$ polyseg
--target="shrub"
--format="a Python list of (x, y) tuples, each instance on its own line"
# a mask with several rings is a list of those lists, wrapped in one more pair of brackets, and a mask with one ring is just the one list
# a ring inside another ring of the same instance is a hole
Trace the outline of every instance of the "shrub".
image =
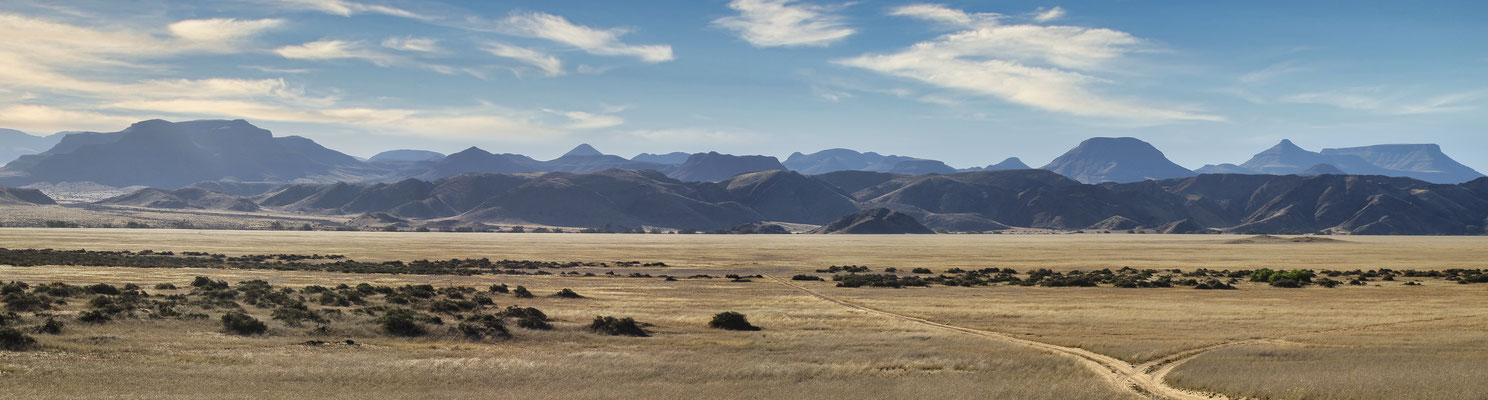
[(509, 293), (510, 291), (507, 286), (508, 285), (503, 284), (491, 285), (488, 290), (492, 293)]
[(553, 329), (552, 325), (547, 320), (531, 317), (522, 317), (517, 320), (517, 326), (525, 329), (540, 330), (549, 330)]
[(914, 268), (910, 271), (915, 274), (931, 274), (933, 273), (930, 269), (921, 267), (917, 268)]
[(91, 285), (87, 287), (88, 292), (93, 294), (108, 295), (117, 295), (121, 293), (119, 289), (113, 286), (102, 283)]
[(453, 314), (474, 309), (480, 307), (477, 303), (467, 300), (450, 300), (443, 299), (437, 300), (430, 304), (429, 311), (440, 313)]
[(113, 319), (109, 314), (99, 310), (92, 310), (80, 314), (77, 319), (82, 322), (93, 324), (101, 324), (109, 322)]
[(228, 332), (244, 336), (262, 334), (266, 332), (267, 328), (266, 324), (259, 320), (241, 311), (233, 311), (224, 315), (221, 320), (223, 326)]
[(178, 288), (174, 284), (168, 283), (161, 283), (154, 286), (154, 289), (159, 290), (175, 290)]
[(21, 291), (17, 291), (4, 295), (3, 300), (5, 301), (7, 310), (15, 312), (26, 312), (43, 311), (51, 308), (51, 299), (46, 296), (39, 296)]
[(302, 322), (307, 321), (322, 323), (328, 322), (321, 314), (309, 309), (303, 302), (295, 301), (293, 303), (282, 306), (274, 310), (271, 314), (271, 318), (282, 321), (291, 326), (299, 326)]
[(23, 351), (32, 349), (36, 347), (36, 340), (29, 336), (14, 328), (4, 327), (0, 329), (0, 349), (11, 351)]
[(1210, 279), (1195, 285), (1195, 289), (1206, 290), (1232, 290), (1237, 289), (1233, 286), (1215, 279)]
[(642, 329), (633, 318), (617, 318), (609, 316), (596, 316), (588, 329), (597, 333), (614, 336), (625, 336), (646, 337), (650, 335)]
[(710, 328), (739, 331), (758, 331), (760, 328), (749, 323), (745, 315), (735, 312), (730, 311), (721, 313), (715, 315), (708, 325)]
[(799, 281), (824, 281), (821, 277), (813, 275), (799, 274), (792, 277), (792, 280)]
[(564, 288), (559, 291), (553, 295), (554, 297), (567, 298), (571, 298), (576, 299), (585, 297), (581, 295), (568, 288)]
[(0, 327), (15, 325), (19, 324), (22, 320), (20, 315), (14, 312), (9, 312), (0, 314)]
[(515, 297), (522, 298), (531, 298), (535, 296), (523, 286), (518, 286), (511, 291)]
[(415, 312), (406, 309), (394, 308), (386, 311), (377, 321), (386, 333), (397, 336), (410, 337), (422, 336), (426, 333), (425, 329), (415, 320), (418, 316)]
[(456, 328), (456, 330), (470, 340), (479, 340), (487, 338), (507, 339), (512, 337), (501, 318), (493, 315), (485, 314), (473, 316), (460, 323)]
[(65, 325), (61, 322), (51, 318), (48, 318), (46, 322), (39, 326), (36, 330), (40, 333), (56, 335), (61, 334)]

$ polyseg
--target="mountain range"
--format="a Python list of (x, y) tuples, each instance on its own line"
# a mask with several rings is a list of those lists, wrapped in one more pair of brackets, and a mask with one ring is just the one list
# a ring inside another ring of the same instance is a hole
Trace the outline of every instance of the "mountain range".
[[(339, 215), (367, 214), (369, 220), (401, 219), (416, 223), (520, 223), (583, 227), (612, 226), (720, 229), (774, 222), (825, 226), (863, 210), (885, 208), (938, 231), (975, 232), (1014, 228), (1125, 230), (1140, 228), (1161, 232), (1307, 232), (1437, 234), (1480, 234), (1488, 223), (1488, 178), (1448, 158), (1436, 145), (1384, 145), (1307, 152), (1286, 140), (1243, 163), (1207, 166), (1195, 172), (1176, 165), (1152, 145), (1134, 138), (1091, 138), (1040, 169), (1030, 169), (1015, 157), (983, 168), (957, 170), (935, 160), (834, 149), (809, 154), (795, 153), (783, 163), (773, 157), (702, 153), (643, 154), (626, 160), (583, 144), (555, 159), (544, 161), (518, 154), (497, 154), (473, 147), (450, 155), (418, 150), (394, 150), (363, 161), (296, 136), (277, 137), (242, 120), (171, 122), (150, 119), (113, 133), (78, 132), (64, 134), (49, 150), (19, 158), (0, 169), (0, 186), (89, 182), (116, 187), (136, 185), (152, 187), (99, 202), (103, 205), (157, 208), (290, 212)], [(5, 204), (44, 204), (52, 200), (38, 193), (6, 188)], [(870, 226), (911, 226), (897, 216), (892, 224), (881, 224), (887, 213), (856, 216)]]
[[(0, 185), (19, 186), (41, 183), (88, 182), (117, 187), (138, 185), (174, 189), (200, 181), (300, 183), (356, 182), (394, 182), (410, 178), (430, 181), (466, 173), (594, 172), (609, 169), (653, 170), (684, 181), (718, 181), (746, 172), (786, 169), (812, 176), (847, 170), (922, 175), (967, 172), (1030, 169), (1017, 157), (983, 167), (957, 169), (936, 160), (833, 148), (809, 154), (794, 153), (783, 162), (768, 156), (739, 156), (714, 152), (694, 153), (640, 154), (629, 159), (603, 153), (586, 143), (555, 159), (542, 161), (520, 154), (494, 153), (475, 147), (448, 155), (422, 150), (402, 149), (380, 153), (365, 161), (321, 146), (299, 136), (278, 137), (243, 120), (212, 120), (176, 122), (149, 119), (114, 133), (66, 132), (43, 138), (12, 131), (0, 131), (0, 147), (32, 150), (55, 140), (46, 151), (20, 156), (0, 169)], [(1154, 146), (1134, 138), (1097, 138), (1086, 140), (1042, 168), (1084, 183), (1125, 183), (1218, 173), (1288, 175), (1342, 174), (1408, 177), (1435, 183), (1460, 183), (1484, 176), (1446, 156), (1437, 144), (1386, 145), (1307, 151), (1286, 140), (1241, 164), (1208, 165), (1193, 172), (1171, 162)]]

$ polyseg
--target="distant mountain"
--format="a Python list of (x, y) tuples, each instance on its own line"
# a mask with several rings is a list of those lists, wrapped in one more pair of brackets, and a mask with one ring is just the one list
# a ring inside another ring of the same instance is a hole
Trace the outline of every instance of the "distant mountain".
[(1298, 173), (1295, 175), (1305, 176), (1328, 175), (1347, 175), (1347, 173), (1338, 168), (1333, 166), (1330, 164), (1319, 164)]
[(920, 159), (913, 159), (901, 161), (893, 166), (888, 172), (894, 173), (915, 174), (946, 174), (957, 173), (956, 169), (949, 166), (940, 161)]
[(671, 152), (673, 153), (660, 154), (642, 153), (635, 156), (630, 159), (631, 161), (642, 162), (666, 165), (679, 165), (685, 163), (687, 159), (691, 156), (691, 153), (679, 152)]
[(1032, 169), (1029, 166), (1016, 157), (1011, 157), (999, 163), (990, 165), (982, 169), (988, 171), (1013, 170)]
[(537, 171), (552, 172), (551, 171), (584, 173), (616, 168), (620, 169), (641, 170), (661, 170), (668, 169), (667, 165), (629, 160), (619, 156), (603, 154), (593, 147), (587, 144), (581, 144), (559, 158), (544, 162), (537, 166)]
[(440, 153), (431, 151), (423, 150), (399, 149), (382, 152), (375, 155), (368, 159), (369, 162), (390, 162), (395, 163), (418, 162), (438, 160), (446, 155)]
[(41, 153), (56, 145), (64, 135), (58, 134), (47, 136), (34, 136), (20, 131), (8, 129), (0, 129), (0, 165), (3, 165), (21, 156)]
[(260, 195), (285, 185), (284, 183), (270, 182), (236, 182), (214, 181), (205, 181), (191, 184), (186, 188), (198, 188), (221, 193), (237, 196), (252, 197)]
[(810, 175), (827, 174), (827, 172), (848, 171), (903, 172), (910, 174), (952, 174), (956, 168), (947, 167), (941, 162), (930, 159), (906, 158), (906, 156), (886, 156), (871, 152), (861, 153), (846, 149), (828, 149), (806, 155), (802, 153), (793, 153), (783, 163), (787, 168)]
[(705, 182), (717, 182), (744, 173), (773, 170), (783, 170), (788, 169), (774, 157), (766, 156), (740, 156), (711, 152), (695, 154), (689, 157), (687, 161), (666, 175), (682, 181)]
[(1363, 159), (1372, 165), (1389, 171), (1391, 175), (1409, 177), (1435, 183), (1460, 183), (1483, 177), (1483, 174), (1456, 161), (1442, 152), (1440, 146), (1435, 144), (1390, 144), (1347, 148), (1323, 149), (1320, 154), (1330, 157), (1354, 156)]
[(930, 234), (934, 232), (909, 215), (891, 210), (887, 208), (877, 208), (862, 211), (842, 217), (812, 232), (823, 234)]
[(79, 133), (66, 135), (58, 145), (41, 154), (24, 156), (1, 169), (0, 181), (9, 184), (27, 184), (37, 182), (90, 182), (119, 187), (137, 185), (172, 188), (207, 180), (273, 181), (318, 180), (322, 181), (363, 179), (372, 171), (353, 157), (324, 148), (307, 139), (296, 137), (274, 138), (269, 131), (258, 128), (242, 120), (210, 120), (175, 123), (160, 120), (138, 122), (122, 131), (113, 133)]
[(0, 187), (0, 205), (52, 205), (57, 204), (53, 199), (36, 189), (29, 189), (6, 187)]
[(1409, 144), (1381, 145), (1335, 149), (1324, 149), (1320, 152), (1313, 152), (1300, 148), (1289, 140), (1283, 140), (1279, 144), (1257, 154), (1242, 165), (1224, 164), (1200, 168), (1199, 173), (1237, 173), (1282, 175), (1303, 174), (1312, 167), (1323, 164), (1330, 165), (1344, 174), (1408, 177), (1435, 183), (1461, 183), (1485, 176), (1471, 168), (1457, 162), (1443, 153), (1437, 144)]
[(252, 212), (259, 210), (259, 206), (253, 202), (241, 197), (199, 188), (188, 188), (166, 190), (151, 188), (143, 189), (130, 194), (107, 199), (97, 202), (97, 204), (171, 209), (203, 209)]
[(540, 162), (525, 156), (517, 154), (494, 154), (476, 147), (470, 147), (465, 150), (448, 155), (440, 159), (420, 163), (416, 168), (416, 174), (399, 174), (426, 180), (430, 180), (469, 173), (519, 173), (540, 170)]
[(1134, 138), (1124, 137), (1120, 138), (1093, 138), (1087, 140), (1042, 168), (1052, 171), (1084, 183), (1118, 182), (1120, 183), (1194, 176), (1193, 172), (1168, 160), (1164, 154), (1148, 143)]
[(727, 192), (728, 197), (720, 199), (736, 201), (751, 208), (765, 220), (815, 224), (823, 224), (839, 216), (854, 212), (858, 209), (851, 198), (827, 182), (789, 170), (771, 170), (738, 175), (718, 183)]

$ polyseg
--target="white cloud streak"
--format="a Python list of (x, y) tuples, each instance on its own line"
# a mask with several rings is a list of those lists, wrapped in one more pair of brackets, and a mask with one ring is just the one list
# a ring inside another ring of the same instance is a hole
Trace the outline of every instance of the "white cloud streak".
[(560, 60), (555, 56), (533, 49), (493, 41), (488, 43), (484, 50), (493, 55), (515, 60), (542, 70), (545, 75), (550, 77), (563, 75), (564, 71)]
[(296, 9), (320, 12), (347, 17), (359, 14), (378, 14), (412, 19), (429, 21), (430, 17), (395, 7), (342, 0), (280, 0), (279, 4)]
[(438, 45), (438, 40), (433, 38), (411, 37), (391, 37), (384, 40), (381, 45), (386, 48), (403, 51), (430, 53), (440, 53), (445, 50)]
[(574, 47), (591, 54), (609, 56), (625, 56), (634, 57), (648, 63), (657, 63), (675, 60), (670, 45), (633, 45), (624, 43), (618, 38), (629, 32), (624, 29), (601, 29), (575, 24), (560, 16), (538, 12), (514, 12), (506, 18), (497, 22), (494, 29), (499, 32), (516, 36), (542, 39)]
[(1335, 90), (1299, 93), (1283, 97), (1281, 100), (1288, 103), (1321, 105), (1385, 115), (1410, 115), (1464, 112), (1478, 109), (1481, 102), (1488, 94), (1488, 90), (1480, 90), (1425, 96), (1412, 96), (1382, 87), (1354, 87)]
[(834, 13), (838, 7), (831, 7), (796, 3), (792, 0), (733, 0), (728, 4), (729, 8), (738, 11), (739, 15), (720, 18), (713, 21), (714, 25), (736, 32), (742, 39), (757, 47), (825, 47), (845, 39), (857, 32), (845, 23), (844, 18)]
[(1155, 123), (1190, 120), (1207, 121), (1222, 121), (1223, 117), (1180, 110), (1152, 107), (1132, 100), (1115, 98), (1098, 93), (1091, 87), (1110, 82), (1089, 74), (1104, 69), (1110, 62), (1129, 53), (1141, 51), (1142, 41), (1124, 32), (1108, 29), (1067, 26), (1007, 25), (1001, 23), (997, 14), (973, 14), (936, 5), (922, 5), (899, 7), (892, 14), (959, 26), (963, 29), (890, 53), (867, 54), (834, 61), (839, 64), (917, 81), (942, 88), (1001, 99), (1008, 102), (1038, 109), (1084, 116), (1145, 121)]

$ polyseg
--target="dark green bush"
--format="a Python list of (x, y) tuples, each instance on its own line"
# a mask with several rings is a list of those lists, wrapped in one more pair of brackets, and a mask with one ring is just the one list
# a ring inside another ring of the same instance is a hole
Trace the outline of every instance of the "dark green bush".
[(739, 331), (758, 331), (760, 328), (749, 323), (745, 315), (737, 312), (729, 312), (717, 313), (707, 325), (712, 328), (719, 329)]
[(27, 293), (23, 291), (17, 291), (4, 295), (3, 300), (5, 301), (7, 310), (15, 312), (30, 312), (50, 310), (52, 301), (48, 296), (42, 295), (38, 296), (33, 294)]
[(910, 273), (919, 274), (930, 274), (934, 273), (930, 269), (921, 267), (917, 268), (913, 268)]
[(522, 298), (531, 298), (535, 296), (523, 286), (517, 286), (512, 292), (515, 297)]
[(290, 326), (298, 326), (307, 321), (319, 323), (326, 323), (327, 319), (319, 313), (308, 308), (303, 302), (293, 301), (292, 303), (284, 305), (274, 310), (271, 314), (272, 319), (279, 320)]
[(108, 313), (98, 310), (92, 310), (80, 314), (77, 319), (82, 322), (93, 324), (102, 324), (110, 322), (113, 318)]
[(510, 291), (507, 286), (508, 285), (503, 284), (491, 285), (488, 290), (492, 293), (509, 293)]
[(824, 281), (821, 277), (814, 275), (799, 274), (792, 277), (792, 280), (799, 281)]
[(40, 333), (56, 335), (62, 333), (65, 325), (61, 322), (51, 318), (48, 318), (45, 322), (36, 329)]
[(481, 340), (486, 338), (501, 339), (508, 339), (512, 337), (501, 318), (497, 316), (486, 314), (470, 317), (458, 324), (455, 329), (469, 340)]
[(168, 283), (155, 284), (154, 289), (159, 290), (175, 290), (178, 288), (174, 284)]
[(267, 331), (267, 325), (261, 321), (241, 311), (230, 311), (220, 319), (225, 330), (231, 333), (245, 336), (262, 334)]
[(11, 351), (23, 351), (33, 349), (37, 347), (36, 340), (29, 336), (14, 328), (8, 327), (0, 327), (0, 349)]
[(0, 327), (16, 325), (20, 324), (22, 321), (22, 317), (18, 314), (14, 312), (8, 312), (6, 313), (0, 313)]
[(386, 333), (397, 336), (410, 337), (415, 337), (425, 335), (426, 331), (423, 326), (419, 324), (417, 320), (419, 315), (411, 310), (398, 308), (394, 308), (386, 311), (377, 321)]
[(588, 329), (597, 333), (614, 336), (625, 336), (646, 337), (650, 335), (643, 330), (633, 318), (617, 318), (609, 316), (596, 316)]
[(553, 297), (567, 298), (571, 298), (576, 299), (585, 297), (581, 295), (568, 288), (564, 288), (554, 294)]

